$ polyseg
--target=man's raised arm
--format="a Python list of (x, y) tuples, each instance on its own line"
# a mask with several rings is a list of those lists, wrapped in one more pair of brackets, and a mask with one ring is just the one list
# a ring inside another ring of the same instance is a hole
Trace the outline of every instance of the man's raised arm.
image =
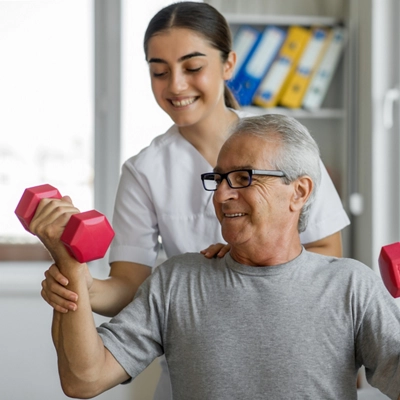
[(70, 256), (60, 239), (64, 227), (72, 214), (79, 212), (73, 205), (69, 198), (65, 197), (60, 200), (50, 199), (42, 200), (32, 221), (30, 227), (31, 232), (37, 235), (52, 255), (60, 270), (67, 278), (69, 282), (68, 288), (78, 294), (78, 309), (74, 312), (69, 312), (65, 314), (54, 311), (53, 317), (52, 334), (58, 357), (58, 365), (61, 382), (65, 394), (71, 397), (87, 398), (95, 396), (127, 380), (129, 376), (106, 348), (97, 332), (90, 305), (89, 294), (86, 278), (87, 264), (81, 264)]

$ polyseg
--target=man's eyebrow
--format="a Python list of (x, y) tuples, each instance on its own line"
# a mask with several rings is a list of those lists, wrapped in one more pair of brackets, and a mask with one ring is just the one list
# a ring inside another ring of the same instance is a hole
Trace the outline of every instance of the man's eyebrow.
[[(228, 172), (232, 171), (241, 170), (251, 170), (256, 169), (252, 166), (248, 165), (241, 165), (239, 166), (232, 166), (229, 171), (226, 172)], [(213, 169), (214, 174), (215, 173), (221, 173), (222, 169), (217, 166)]]
[[(181, 62), (191, 58), (198, 57), (203, 57), (207, 56), (203, 53), (198, 52), (194, 52), (183, 56), (178, 59), (178, 62)], [(166, 61), (160, 58), (152, 58), (148, 60), (148, 63), (157, 63), (166, 64)]]

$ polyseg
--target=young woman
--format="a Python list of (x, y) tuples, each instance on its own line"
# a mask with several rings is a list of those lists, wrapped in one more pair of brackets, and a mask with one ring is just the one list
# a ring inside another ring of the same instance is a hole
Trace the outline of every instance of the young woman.
[[(106, 316), (114, 316), (131, 301), (138, 287), (151, 272), (151, 268), (155, 263), (160, 246), (159, 236), (167, 257), (186, 252), (198, 252), (213, 243), (204, 253), (208, 257), (224, 255), (227, 249), (218, 243), (223, 243), (218, 222), (213, 209), (211, 193), (203, 190), (199, 174), (213, 169), (220, 149), (229, 134), (229, 127), (247, 114), (238, 110), (236, 102), (224, 83), (231, 78), (237, 57), (232, 50), (231, 34), (225, 18), (209, 4), (194, 2), (179, 2), (166, 7), (157, 13), (150, 22), (144, 37), (144, 49), (149, 68), (153, 93), (158, 104), (171, 118), (174, 123), (166, 133), (154, 139), (151, 145), (124, 163), (116, 200), (113, 224), (116, 235), (110, 250), (110, 277), (105, 280), (94, 279), (87, 273), (93, 311)], [(308, 250), (330, 255), (341, 256), (341, 231), (349, 222), (338, 195), (323, 165), (322, 182), (315, 204), (311, 212), (307, 230), (301, 234), (301, 241)], [(76, 309), (76, 295), (65, 287), (68, 283), (54, 264), (46, 273), (42, 294), (43, 298), (58, 311), (63, 312)], [(162, 400), (170, 398), (168, 385), (157, 392)]]

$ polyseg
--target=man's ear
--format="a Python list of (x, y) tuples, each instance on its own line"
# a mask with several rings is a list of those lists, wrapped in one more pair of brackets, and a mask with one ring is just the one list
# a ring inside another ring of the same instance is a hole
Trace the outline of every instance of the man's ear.
[(224, 64), (224, 68), (223, 77), (224, 80), (228, 80), (232, 78), (235, 66), (236, 66), (236, 62), (237, 58), (236, 53), (233, 51), (232, 50), (229, 54), (227, 59)]
[(303, 176), (293, 181), (293, 190), (294, 188), (293, 195), (291, 201), (291, 209), (294, 211), (299, 211), (303, 207), (310, 195), (313, 189), (314, 185), (312, 179), (308, 176)]

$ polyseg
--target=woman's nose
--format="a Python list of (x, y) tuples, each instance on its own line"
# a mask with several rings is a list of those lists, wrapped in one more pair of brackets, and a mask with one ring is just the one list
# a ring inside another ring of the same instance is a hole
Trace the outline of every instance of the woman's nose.
[(169, 88), (172, 93), (180, 93), (187, 88), (187, 84), (185, 75), (181, 72), (180, 71), (176, 71), (171, 73), (170, 81), (169, 84)]

